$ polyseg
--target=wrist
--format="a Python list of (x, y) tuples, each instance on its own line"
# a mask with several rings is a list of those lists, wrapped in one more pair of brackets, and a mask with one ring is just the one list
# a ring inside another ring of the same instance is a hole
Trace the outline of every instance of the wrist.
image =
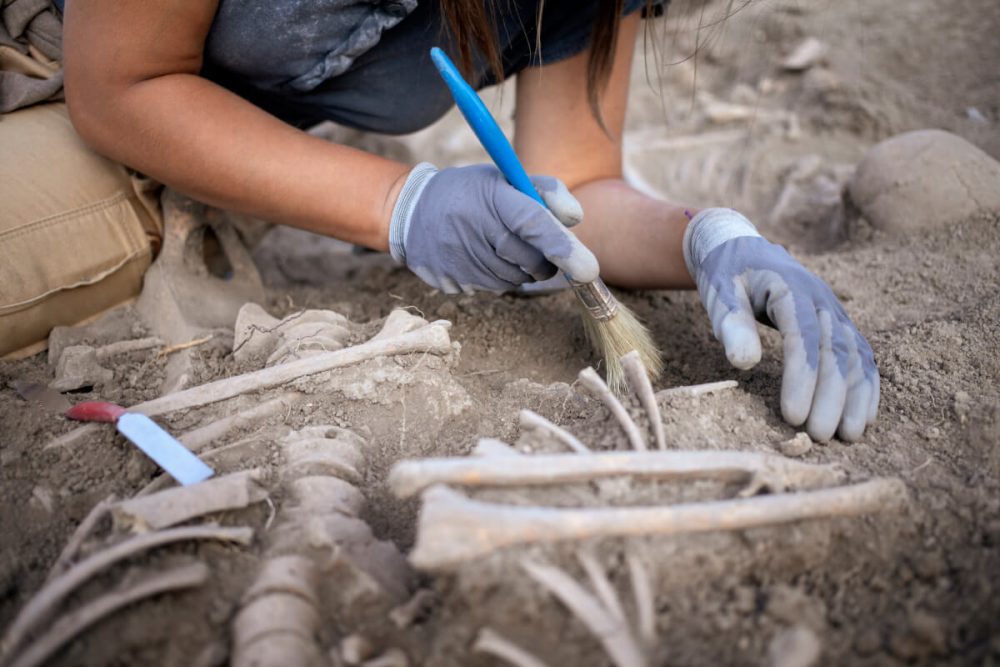
[(417, 202), (428, 182), (438, 171), (434, 165), (425, 162), (417, 165), (409, 172), (398, 187), (388, 227), (388, 246), (390, 254), (398, 263), (405, 264), (406, 254), (405, 248), (410, 225)]
[(696, 279), (697, 269), (712, 250), (729, 240), (740, 237), (762, 237), (752, 223), (744, 216), (735, 210), (726, 208), (709, 208), (701, 211), (691, 219), (685, 231), (682, 244), (684, 260), (691, 277)]

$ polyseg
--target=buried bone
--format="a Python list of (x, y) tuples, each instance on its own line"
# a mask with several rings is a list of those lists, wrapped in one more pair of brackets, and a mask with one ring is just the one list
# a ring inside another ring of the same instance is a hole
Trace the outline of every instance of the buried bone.
[(88, 627), (122, 608), (135, 602), (161, 593), (199, 586), (208, 579), (209, 570), (202, 562), (188, 565), (149, 575), (126, 589), (106, 594), (64, 615), (14, 660), (10, 663), (10, 667), (35, 667), (42, 664), (61, 647)]
[(637, 352), (634, 351), (622, 356), (621, 363), (630, 387), (647, 414), (653, 434), (657, 449), (666, 450), (666, 443), (664, 429), (661, 415), (654, 390), (640, 356)]
[(622, 427), (628, 439), (632, 449), (639, 451), (644, 451), (648, 449), (646, 444), (637, 425), (628, 413), (624, 406), (593, 368), (588, 368), (581, 370), (578, 376), (580, 383), (597, 398), (602, 401)]
[(463, 486), (522, 486), (573, 483), (626, 475), (648, 479), (673, 480), (700, 479), (726, 481), (747, 481), (754, 478), (762, 480), (773, 491), (814, 488), (844, 481), (844, 473), (836, 466), (808, 464), (769, 454), (733, 451), (692, 451), (676, 450), (660, 452), (604, 452), (581, 456), (574, 454), (551, 454), (504, 458), (502, 463), (488, 457), (459, 457), (406, 460), (396, 464), (390, 472), (388, 483), (395, 494), (405, 499), (434, 484), (451, 484)]
[(580, 454), (588, 454), (592, 451), (571, 433), (530, 410), (524, 409), (519, 414), (520, 426), (522, 430), (537, 432), (550, 437), (572, 450)]
[(192, 485), (173, 488), (120, 502), (111, 509), (116, 526), (140, 532), (165, 528), (211, 513), (245, 508), (266, 498), (268, 493), (260, 484), (261, 474), (260, 470), (248, 470), (227, 475)]
[[(410, 562), (420, 570), (443, 570), (507, 546), (606, 537), (631, 537), (651, 535), (671, 535), (726, 530), (738, 530), (819, 518), (856, 516), (899, 508), (906, 500), (905, 484), (896, 479), (875, 479), (855, 485), (797, 493), (667, 506), (570, 509), (535, 506), (513, 506), (472, 500), (444, 486), (434, 486), (423, 493), (423, 506), (420, 513), (416, 546), (410, 555)], [(514, 463), (519, 460), (511, 458), (504, 462)]]

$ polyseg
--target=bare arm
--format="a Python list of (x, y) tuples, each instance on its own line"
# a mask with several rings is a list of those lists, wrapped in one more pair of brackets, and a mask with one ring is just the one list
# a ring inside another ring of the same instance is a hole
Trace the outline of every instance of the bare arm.
[(235, 95), (200, 77), (204, 43), (218, 4), (203, 0), (76, 0), (68, 4), (65, 26), (66, 96), (72, 120), (79, 134), (96, 150), (203, 201), (272, 221), (300, 227), (385, 251), (388, 225), (397, 192), (410, 167), (347, 147), (331, 144), (288, 126)]
[(689, 288), (694, 286), (683, 260), (682, 239), (688, 220), (683, 207), (646, 196), (622, 181), (621, 139), (624, 122), (632, 57), (640, 20), (637, 13), (623, 20), (609, 86), (602, 98), (603, 117), (611, 136), (606, 135), (591, 114), (586, 95), (586, 52), (554, 64), (524, 71), (518, 75), (515, 147), (530, 173), (551, 174), (563, 180), (582, 204), (585, 212), (584, 222), (573, 231), (599, 258), (602, 275), (607, 282), (624, 287), (647, 288)]

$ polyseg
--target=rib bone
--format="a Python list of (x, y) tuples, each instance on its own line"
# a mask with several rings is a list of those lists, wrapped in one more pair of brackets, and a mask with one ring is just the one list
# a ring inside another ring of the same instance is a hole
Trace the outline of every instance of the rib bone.
[(409, 497), (432, 485), (441, 483), (465, 486), (525, 486), (585, 482), (603, 478), (626, 475), (638, 478), (669, 480), (704, 479), (724, 481), (746, 481), (755, 477), (765, 480), (772, 491), (814, 488), (838, 483), (844, 480), (844, 473), (835, 466), (809, 464), (770, 454), (735, 451), (696, 451), (674, 450), (661, 452), (604, 452), (583, 456), (565, 453), (503, 458), (502, 463), (490, 457), (458, 457), (406, 460), (396, 464), (389, 473), (388, 482), (394, 493), (401, 498)]
[(580, 383), (606, 405), (625, 431), (632, 448), (637, 451), (644, 451), (648, 449), (639, 429), (622, 404), (592, 367), (583, 369), (578, 376)]
[[(420, 570), (442, 570), (490, 553), (502, 547), (528, 543), (545, 543), (592, 538), (682, 534), (723, 530), (736, 530), (823, 517), (854, 516), (896, 508), (906, 500), (905, 484), (895, 479), (875, 479), (860, 484), (792, 494), (780, 494), (742, 499), (694, 503), (672, 506), (569, 509), (534, 506), (512, 506), (471, 500), (444, 486), (436, 486), (424, 492), (416, 545), (409, 561)], [(520, 459), (510, 458), (503, 463), (510, 464)]]
[(520, 426), (522, 430), (540, 431), (576, 452), (582, 454), (588, 454), (592, 451), (572, 434), (534, 412), (523, 408), (519, 414)]
[(249, 544), (253, 536), (253, 530), (249, 528), (224, 528), (216, 526), (197, 526), (180, 528), (141, 535), (115, 545), (80, 562), (42, 588), (23, 608), (8, 628), (0, 647), (0, 662), (18, 648), (29, 632), (48, 617), (65, 597), (95, 574), (128, 557), (158, 546), (184, 540), (211, 539)]
[(472, 648), (477, 652), (490, 654), (505, 661), (515, 667), (547, 667), (546, 663), (524, 649), (518, 646), (489, 627), (484, 627), (479, 632)]
[(121, 608), (139, 600), (169, 591), (202, 585), (208, 579), (209, 569), (202, 563), (191, 564), (149, 576), (125, 590), (109, 593), (69, 613), (60, 619), (42, 636), (12, 662), (9, 667), (36, 667), (42, 664), (56, 651), (67, 642), (91, 625)]
[(621, 363), (630, 386), (646, 412), (651, 425), (657, 449), (666, 450), (666, 442), (661, 415), (654, 391), (647, 372), (637, 351), (633, 351), (621, 357)]

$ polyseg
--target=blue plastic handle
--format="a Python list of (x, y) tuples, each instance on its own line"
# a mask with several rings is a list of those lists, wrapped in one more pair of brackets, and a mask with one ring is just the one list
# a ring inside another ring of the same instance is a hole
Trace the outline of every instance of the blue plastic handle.
[(451, 59), (437, 46), (431, 49), (431, 57), (438, 70), (451, 92), (456, 104), (482, 145), (489, 154), (498, 168), (514, 188), (531, 197), (545, 207), (545, 203), (529, 179), (512, 146), (476, 92), (463, 78)]

